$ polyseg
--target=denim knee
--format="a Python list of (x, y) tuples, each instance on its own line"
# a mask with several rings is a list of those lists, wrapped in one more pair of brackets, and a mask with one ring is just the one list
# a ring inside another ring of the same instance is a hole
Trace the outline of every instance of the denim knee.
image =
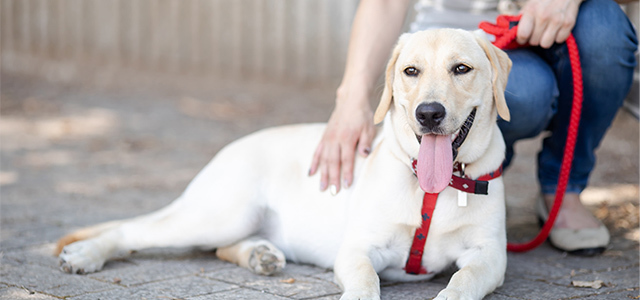
[(558, 95), (558, 89), (554, 73), (547, 63), (529, 49), (516, 49), (507, 52), (513, 63), (506, 90), (505, 96), (511, 115), (511, 122), (502, 120), (498, 122), (508, 147), (512, 145), (517, 140), (536, 136), (546, 128), (555, 111), (554, 103)]
[(573, 33), (580, 52), (583, 71), (583, 79), (585, 87), (591, 90), (602, 91), (603, 97), (594, 97), (588, 100), (599, 101), (603, 103), (589, 103), (589, 105), (605, 104), (611, 105), (610, 99), (615, 98), (620, 99), (620, 105), (624, 96), (612, 97), (611, 93), (617, 94), (621, 92), (626, 93), (632, 80), (632, 70), (636, 66), (635, 51), (637, 51), (638, 42), (634, 28), (618, 4), (609, 0), (589, 0), (582, 3)]

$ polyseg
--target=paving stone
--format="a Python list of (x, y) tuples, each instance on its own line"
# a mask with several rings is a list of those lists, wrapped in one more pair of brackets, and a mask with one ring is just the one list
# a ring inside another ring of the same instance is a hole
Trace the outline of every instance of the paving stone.
[[(335, 283), (335, 274), (333, 271), (329, 270), (322, 273), (318, 273), (310, 276), (316, 278), (329, 282), (331, 282)], [(286, 268), (287, 268), (291, 265), (288, 264)], [(288, 270), (287, 270), (287, 272), (292, 272)], [(305, 274), (300, 274), (303, 275), (307, 275)]]
[(112, 282), (114, 278), (118, 278), (120, 282), (119, 284), (125, 286), (134, 286), (146, 283), (191, 275), (195, 275), (226, 268), (237, 267), (233, 264), (224, 262), (216, 258), (214, 253), (210, 252), (177, 252), (175, 256), (171, 254), (173, 250), (166, 249), (166, 252), (159, 251), (154, 254), (145, 252), (134, 255), (131, 257), (108, 262), (102, 271), (87, 275), (94, 279), (106, 282)]
[(85, 276), (66, 274), (56, 270), (35, 265), (23, 264), (18, 264), (10, 260), (3, 259), (0, 269), (0, 281), (6, 284), (13, 286), (23, 287), (31, 291), (42, 293), (58, 297), (65, 297), (83, 294), (89, 292), (103, 291), (115, 288), (114, 285), (98, 281)]
[(559, 267), (579, 270), (580, 269), (585, 269), (595, 271), (604, 271), (627, 267), (633, 265), (638, 265), (638, 255), (632, 258), (624, 257), (616, 257), (602, 256), (602, 255), (595, 257), (585, 257), (570, 255), (568, 255), (561, 258), (553, 260), (553, 263)]
[(341, 297), (341, 293), (336, 293), (338, 294), (323, 296), (315, 298), (308, 298), (308, 300), (339, 300)]
[(156, 299), (160, 298), (173, 299), (181, 299), (205, 295), (239, 288), (237, 286), (197, 276), (185, 276), (185, 277), (139, 285), (134, 288), (123, 287), (104, 292), (94, 293), (77, 296), (69, 299), (77, 300), (86, 299), (99, 299), (103, 300), (112, 299), (116, 300), (125, 299)]
[(293, 273), (299, 275), (316, 277), (317, 274), (321, 276), (329, 271), (332, 274), (331, 270), (327, 269), (320, 268), (312, 265), (304, 264), (299, 264), (287, 262), (284, 271), (286, 273)]
[(244, 289), (240, 288), (237, 289), (210, 294), (187, 298), (185, 299), (192, 300), (208, 300), (212, 299), (221, 300), (253, 300), (257, 299), (264, 300), (279, 300), (292, 299), (268, 293), (249, 289)]
[(535, 280), (536, 279), (549, 279), (567, 277), (572, 275), (570, 274), (579, 274), (588, 272), (588, 270), (582, 269), (576, 269), (556, 263), (551, 258), (530, 255), (526, 254), (508, 254), (507, 272), (507, 276), (521, 277)]
[(593, 295), (592, 291), (574, 287), (559, 286), (550, 282), (546, 282), (539, 280), (532, 280), (517, 278), (507, 277), (503, 286), (496, 291), (497, 294), (520, 299), (539, 300), (560, 299), (573, 297), (578, 298), (584, 296)]
[(418, 299), (426, 299), (435, 297), (440, 291), (447, 286), (444, 284), (436, 283), (428, 281), (420, 281), (422, 282), (404, 283), (400, 283), (382, 288), (381, 291), (381, 299), (405, 299), (409, 300)]
[(568, 277), (555, 280), (553, 282), (559, 285), (571, 286), (571, 281), (583, 281), (592, 282), (598, 280), (603, 281), (605, 285), (599, 289), (593, 289), (594, 293), (603, 293), (618, 290), (622, 287), (637, 287), (640, 285), (639, 278), (639, 273), (638, 265), (634, 265), (616, 270), (605, 272), (592, 272), (571, 277)]
[(499, 290), (497, 290), (492, 293), (486, 296), (483, 300), (520, 300), (523, 298), (519, 297), (513, 297), (505, 295), (499, 293)]
[(48, 300), (59, 299), (54, 297), (40, 293), (35, 292), (22, 288), (11, 287), (9, 288), (0, 290), (0, 300), (14, 300), (18, 299), (33, 300)]
[[(256, 290), (268, 292), (268, 293), (297, 299), (315, 297), (334, 294), (340, 292), (339, 288), (336, 284), (315, 278), (287, 272), (286, 271), (272, 276), (263, 276), (255, 274), (246, 269), (237, 267), (221, 270), (204, 274), (205, 277), (216, 279), (221, 281), (233, 283), (241, 286)], [(291, 279), (295, 280), (291, 283), (287, 282)]]
[(617, 291), (588, 296), (579, 299), (582, 300), (616, 300), (635, 299), (639, 299), (640, 297), (639, 289), (637, 288), (634, 289), (630, 288), (622, 291)]
[(55, 246), (54, 244), (44, 244), (40, 245), (36, 245), (22, 248), (18, 250), (11, 250), (3, 252), (4, 259), (12, 260), (19, 264), (28, 264), (37, 265), (48, 268), (54, 269), (58, 269), (58, 258), (53, 255)]

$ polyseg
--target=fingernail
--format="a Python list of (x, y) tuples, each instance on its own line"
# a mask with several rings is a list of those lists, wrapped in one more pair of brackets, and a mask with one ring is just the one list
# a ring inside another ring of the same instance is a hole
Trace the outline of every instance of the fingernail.
[(309, 169), (308, 172), (308, 176), (311, 176), (312, 174), (312, 169)]
[(336, 196), (337, 194), (337, 189), (336, 185), (334, 185), (332, 184), (329, 188), (330, 192), (332, 196)]
[(348, 180), (344, 179), (343, 182), (343, 188), (347, 189), (347, 187), (348, 189), (350, 185)]
[(323, 182), (321, 182), (320, 186), (320, 190), (322, 191), (326, 190), (327, 186), (327, 183)]
[(364, 155), (369, 155), (371, 151), (371, 148), (368, 147), (363, 150), (363, 152), (366, 154)]

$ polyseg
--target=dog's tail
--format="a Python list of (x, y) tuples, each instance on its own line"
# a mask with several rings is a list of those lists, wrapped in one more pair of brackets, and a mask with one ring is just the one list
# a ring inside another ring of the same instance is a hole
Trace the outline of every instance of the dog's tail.
[(65, 246), (75, 242), (85, 240), (97, 236), (102, 233), (122, 223), (122, 221), (112, 221), (84, 228), (71, 233), (64, 236), (58, 240), (54, 254), (56, 257), (60, 254)]

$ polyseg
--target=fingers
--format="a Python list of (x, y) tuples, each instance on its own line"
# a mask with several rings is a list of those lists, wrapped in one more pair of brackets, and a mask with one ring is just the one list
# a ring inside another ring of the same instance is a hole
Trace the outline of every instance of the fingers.
[(529, 14), (523, 14), (518, 24), (517, 35), (517, 42), (522, 45), (522, 44), (526, 44), (529, 40), (533, 32), (534, 24), (534, 19), (533, 15)]
[(320, 190), (323, 191), (329, 189), (332, 194), (336, 194), (343, 188), (348, 188), (353, 182), (353, 173), (355, 161), (355, 157), (357, 153), (365, 157), (370, 153), (371, 145), (375, 132), (375, 127), (372, 123), (370, 127), (363, 130), (359, 137), (356, 135), (349, 137), (342, 137), (335, 141), (329, 141), (332, 139), (327, 136), (323, 137), (323, 141), (317, 147), (313, 157), (311, 167), (309, 171), (309, 177), (320, 171)]
[(312, 165), (309, 172), (309, 176), (315, 175), (317, 171), (320, 170), (320, 190), (324, 191), (328, 188), (332, 189), (332, 193), (337, 193), (340, 188), (340, 171), (341, 167), (340, 148), (340, 144), (334, 144), (321, 142), (317, 148), (313, 158)]
[[(328, 186), (330, 191), (333, 195), (337, 194), (340, 190), (340, 169), (346, 167), (341, 164), (341, 151), (344, 148), (339, 145), (335, 146), (328, 149), (328, 155), (326, 159), (326, 163), (324, 165), (328, 174)], [(322, 186), (322, 179), (321, 181), (321, 188)]]
[(310, 176), (312, 176), (317, 172), (318, 168), (322, 155), (324, 147), (324, 143), (321, 142), (317, 147), (314, 153), (314, 154), (310, 168), (308, 174)]
[(372, 123), (371, 126), (368, 127), (362, 132), (358, 142), (358, 152), (362, 157), (366, 157), (370, 154), (371, 150), (372, 143), (375, 136), (376, 130)]
[(536, 12), (535, 14), (529, 13), (523, 15), (518, 25), (517, 41), (519, 44), (523, 44), (527, 43), (533, 46), (540, 46), (544, 48), (548, 48), (553, 44), (558, 28), (553, 22), (550, 22), (549, 17), (545, 14)]
[(320, 173), (320, 190), (323, 191), (329, 189), (332, 194), (336, 194), (340, 191), (341, 187), (340, 179), (343, 178), (346, 186), (351, 184), (353, 176), (353, 167), (355, 155), (355, 142), (352, 142), (350, 147), (348, 141), (324, 141), (325, 139), (330, 140), (326, 135), (317, 148), (312, 161), (311, 167), (309, 171), (309, 176), (315, 175), (319, 169)]
[(522, 16), (518, 25), (517, 40), (518, 44), (523, 44), (527, 43), (533, 46), (538, 46), (547, 49), (554, 45), (554, 43), (561, 43), (565, 42), (572, 30), (576, 20), (579, 7), (579, 1), (569, 0), (528, 2), (522, 10)]
[(354, 163), (355, 159), (356, 149), (354, 145), (350, 147), (347, 146), (341, 149), (340, 156), (341, 154), (341, 165), (342, 173), (341, 175), (343, 188), (347, 188), (352, 184), (353, 178)]
[(539, 46), (546, 49), (550, 48), (554, 43), (559, 29), (558, 23), (554, 22), (550, 22), (547, 26), (538, 41)]
[[(324, 191), (328, 188), (334, 196), (343, 188), (349, 187), (352, 183), (355, 158), (358, 149), (365, 157), (369, 151), (375, 130), (373, 122), (373, 113), (368, 101), (368, 93), (358, 92), (354, 94), (339, 92), (338, 98), (352, 96), (346, 100), (336, 100), (336, 106), (328, 122), (321, 140), (314, 154), (309, 172), (309, 177), (320, 171), (320, 190)], [(356, 147), (360, 143), (362, 149)]]
[(577, 17), (577, 13), (579, 8), (579, 6), (574, 9), (570, 9), (567, 13), (567, 17), (563, 21), (561, 24), (557, 34), (555, 38), (555, 43), (562, 43), (566, 41), (574, 28)]

